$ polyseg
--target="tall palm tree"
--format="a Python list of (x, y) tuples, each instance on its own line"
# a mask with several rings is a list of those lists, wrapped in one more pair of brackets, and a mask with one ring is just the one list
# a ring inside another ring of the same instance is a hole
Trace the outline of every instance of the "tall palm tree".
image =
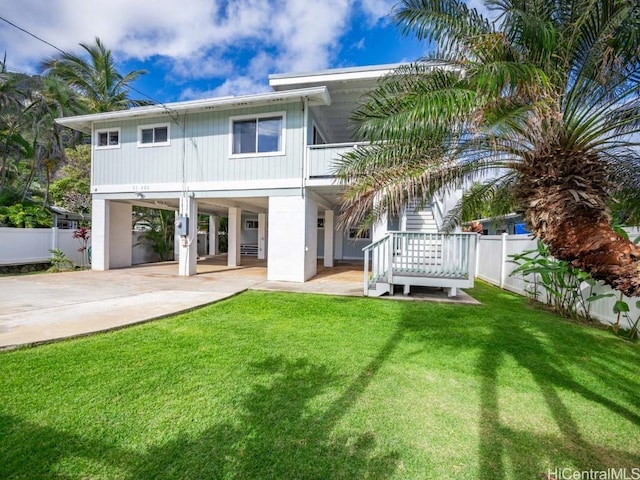
[(45, 74), (55, 76), (76, 90), (84, 99), (87, 112), (96, 113), (124, 109), (135, 106), (147, 105), (151, 102), (144, 100), (137, 100), (129, 98), (132, 83), (147, 71), (142, 70), (136, 70), (123, 75), (118, 72), (111, 51), (96, 37), (94, 46), (82, 43), (80, 45), (88, 55), (88, 61), (83, 57), (65, 52), (58, 57), (43, 61), (41, 67)]
[(626, 203), (640, 205), (640, 7), (636, 0), (485, 0), (485, 4), (498, 15), (493, 23), (459, 0), (401, 0), (395, 11), (395, 19), (407, 32), (437, 44), (438, 50), (423, 61), (398, 69), (369, 94), (354, 115), (357, 134), (371, 143), (343, 157), (336, 172), (348, 187), (344, 200), (343, 224), (361, 224), (372, 221), (385, 211), (398, 212), (411, 200), (428, 198), (439, 191), (481, 181), (481, 186), (470, 190), (454, 212), (454, 218), (479, 202), (507, 194), (524, 216), (531, 232), (549, 246), (552, 255), (590, 273), (594, 277), (631, 296), (640, 296), (640, 248), (616, 234), (611, 228), (607, 204), (622, 192)]

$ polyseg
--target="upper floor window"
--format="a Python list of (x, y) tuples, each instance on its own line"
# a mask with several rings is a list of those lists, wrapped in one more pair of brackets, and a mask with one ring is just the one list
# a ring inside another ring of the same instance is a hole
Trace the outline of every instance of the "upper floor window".
[(162, 124), (158, 125), (147, 125), (139, 126), (139, 132), (138, 136), (139, 146), (164, 146), (170, 144), (169, 129), (169, 124)]
[(110, 129), (106, 129), (96, 130), (95, 135), (95, 146), (97, 149), (120, 148), (120, 128), (112, 128)]
[(232, 128), (232, 155), (257, 155), (284, 154), (283, 130), (285, 122), (283, 113), (274, 114), (270, 113), (265, 115), (237, 117), (231, 118)]

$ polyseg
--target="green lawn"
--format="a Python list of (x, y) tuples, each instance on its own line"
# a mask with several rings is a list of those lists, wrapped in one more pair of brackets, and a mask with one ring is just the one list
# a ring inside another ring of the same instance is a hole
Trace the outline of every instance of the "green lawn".
[(0, 354), (0, 478), (87, 479), (109, 478), (134, 479), (357, 479), (540, 478), (551, 468), (603, 469), (640, 467), (640, 348), (602, 330), (574, 324), (530, 306), (524, 299), (480, 283), (471, 293), (483, 306), (467, 306), (294, 294), (250, 292), (194, 312), (108, 334)]

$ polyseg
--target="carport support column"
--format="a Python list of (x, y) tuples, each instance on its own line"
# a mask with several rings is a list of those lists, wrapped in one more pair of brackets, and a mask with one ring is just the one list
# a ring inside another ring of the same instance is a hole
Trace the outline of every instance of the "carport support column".
[(266, 257), (266, 214), (262, 213), (258, 213), (258, 259), (263, 261)]
[(230, 207), (228, 213), (228, 266), (233, 267), (241, 265), (240, 245), (241, 239), (241, 208), (235, 207)]
[(109, 269), (109, 201), (102, 199), (92, 199), (92, 218), (91, 241), (92, 245), (91, 258), (91, 266), (92, 270), (104, 271)]
[(132, 204), (124, 203), (113, 201), (109, 201), (108, 242), (109, 247), (108, 264), (108, 268), (122, 268), (131, 267), (132, 263), (132, 250), (133, 246), (132, 235)]
[(196, 274), (197, 266), (197, 201), (191, 196), (185, 196), (180, 199), (180, 205), (179, 216), (188, 217), (188, 235), (180, 237), (179, 252), (179, 276), (190, 276)]
[(317, 269), (317, 204), (307, 197), (293, 196), (269, 197), (268, 224), (268, 246), (269, 250), (267, 276), (268, 280), (280, 281), (303, 282), (314, 276)]
[[(174, 260), (177, 261), (179, 260), (179, 255), (181, 239), (177, 232), (175, 232), (174, 235)], [(178, 219), (179, 215), (180, 215), (179, 211), (176, 211), (174, 215), (174, 226)]]
[(334, 234), (335, 222), (334, 218), (335, 216), (333, 210), (325, 210), (324, 215), (324, 267), (334, 267)]
[(209, 255), (217, 255), (219, 251), (218, 236), (218, 217), (214, 215), (210, 215), (209, 220)]

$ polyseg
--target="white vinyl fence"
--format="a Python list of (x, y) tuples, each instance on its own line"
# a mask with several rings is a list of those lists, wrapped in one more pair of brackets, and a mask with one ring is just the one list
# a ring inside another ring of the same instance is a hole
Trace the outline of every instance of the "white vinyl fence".
[[(518, 254), (536, 248), (537, 242), (529, 235), (503, 235), (480, 235), (478, 241), (476, 265), (476, 277), (507, 290), (523, 295), (528, 294), (525, 290), (527, 284), (525, 280), (533, 283), (534, 279), (531, 275), (525, 279), (521, 274), (510, 275), (518, 267), (512, 260), (511, 255)], [(615, 323), (616, 319), (613, 309), (616, 300), (620, 299), (620, 295), (616, 292), (614, 297), (602, 298), (590, 303), (590, 316), (606, 324)], [(614, 292), (610, 287), (599, 284), (595, 286), (593, 292), (585, 283), (582, 291), (584, 298), (590, 294), (605, 294)], [(640, 316), (640, 310), (635, 305), (640, 298), (631, 298), (623, 296), (630, 308), (629, 316), (635, 320)], [(625, 229), (632, 240), (640, 236), (640, 231), (636, 228)], [(627, 328), (631, 326), (622, 319), (620, 324)]]
[(51, 256), (50, 249), (58, 248), (63, 251), (70, 260), (78, 265), (82, 265), (82, 253), (78, 251), (80, 244), (79, 240), (73, 238), (74, 230), (53, 228), (17, 228), (1, 227), (0, 232), (0, 265), (16, 265), (50, 261)]

